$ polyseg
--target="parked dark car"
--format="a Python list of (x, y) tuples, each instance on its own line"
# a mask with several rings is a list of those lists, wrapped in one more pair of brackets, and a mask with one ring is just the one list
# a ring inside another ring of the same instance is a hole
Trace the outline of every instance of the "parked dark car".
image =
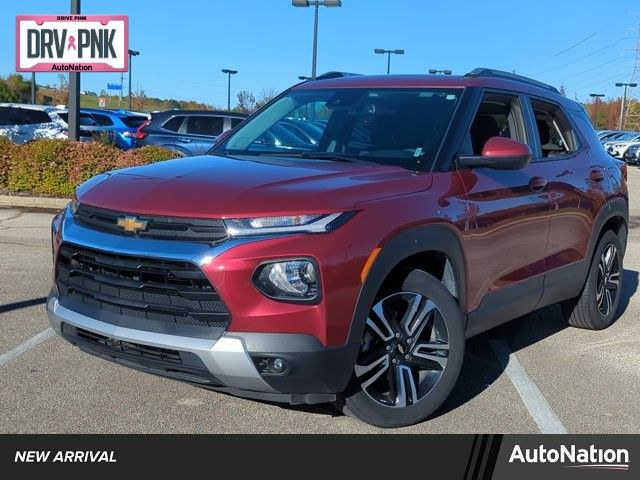
[(136, 146), (155, 145), (176, 151), (179, 156), (183, 157), (204, 154), (209, 151), (215, 142), (217, 136), (224, 132), (232, 129), (246, 118), (245, 114), (234, 112), (220, 111), (171, 110), (152, 114), (152, 119), (139, 128), (136, 137)]
[[(82, 108), (80, 111), (80, 124), (82, 136), (86, 137), (89, 132), (94, 136), (105, 133), (110, 141), (123, 150), (127, 150), (135, 146), (135, 136), (139, 127), (149, 120), (147, 115), (125, 110), (112, 110), (88, 108)], [(68, 113), (65, 112), (58, 115), (66, 122), (68, 122)]]

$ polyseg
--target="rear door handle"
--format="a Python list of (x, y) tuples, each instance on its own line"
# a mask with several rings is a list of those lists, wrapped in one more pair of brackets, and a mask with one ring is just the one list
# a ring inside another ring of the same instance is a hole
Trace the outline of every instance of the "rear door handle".
[(529, 182), (528, 185), (531, 190), (535, 192), (539, 192), (545, 190), (548, 184), (547, 180), (541, 177), (532, 177)]
[(178, 138), (177, 141), (179, 143), (191, 143), (191, 140), (187, 138)]
[(605, 174), (603, 170), (599, 169), (593, 169), (590, 174), (590, 178), (591, 180), (596, 182), (600, 182), (604, 180)]

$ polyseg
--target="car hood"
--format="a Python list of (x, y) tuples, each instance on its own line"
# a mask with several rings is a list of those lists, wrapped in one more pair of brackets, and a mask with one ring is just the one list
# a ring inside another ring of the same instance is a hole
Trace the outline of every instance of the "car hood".
[(357, 203), (381, 198), (411, 193), (428, 189), (432, 175), (412, 172), (399, 167), (371, 164), (316, 160), (289, 159), (281, 157), (236, 157), (201, 156), (173, 160), (110, 172), (87, 182), (78, 188), (77, 195), (80, 203), (118, 211), (145, 214), (200, 217), (264, 216), (285, 214), (328, 213), (352, 210)]

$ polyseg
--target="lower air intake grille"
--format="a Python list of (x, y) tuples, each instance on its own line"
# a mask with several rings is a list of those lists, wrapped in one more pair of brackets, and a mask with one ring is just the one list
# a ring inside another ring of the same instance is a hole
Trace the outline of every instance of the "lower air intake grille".
[(197, 327), (213, 327), (226, 328), (230, 321), (229, 312), (201, 269), (196, 265), (188, 262), (115, 254), (64, 243), (58, 252), (56, 281), (62, 305), (68, 301), (100, 311), (108, 317), (119, 316), (168, 324), (176, 324)]

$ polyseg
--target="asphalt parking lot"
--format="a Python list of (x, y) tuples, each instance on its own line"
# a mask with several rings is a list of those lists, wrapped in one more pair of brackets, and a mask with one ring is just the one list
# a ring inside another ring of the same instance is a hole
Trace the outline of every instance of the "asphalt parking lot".
[[(337, 413), (328, 406), (292, 407), (241, 399), (144, 374), (88, 356), (51, 333), (43, 306), (51, 283), (49, 232), (50, 214), (0, 209), (0, 412), (0, 433), (237, 433), (350, 433), (377, 432), (376, 428)], [(637, 433), (640, 429), (640, 295), (636, 295), (640, 263), (640, 202), (632, 194), (640, 190), (640, 169), (631, 168), (629, 174), (632, 222), (625, 264), (622, 315), (608, 330), (596, 332), (567, 328), (557, 307), (550, 307), (486, 333), (470, 341), (461, 378), (451, 397), (430, 421), (394, 432), (445, 433), (528, 433), (543, 432), (596, 433)]]

